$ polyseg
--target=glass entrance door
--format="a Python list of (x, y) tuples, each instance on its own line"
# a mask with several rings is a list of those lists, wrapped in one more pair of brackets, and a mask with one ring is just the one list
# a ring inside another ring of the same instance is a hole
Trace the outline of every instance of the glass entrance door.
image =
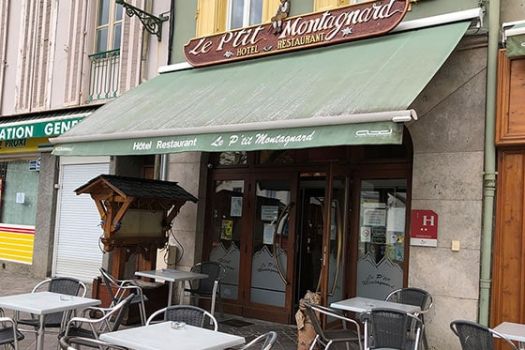
[(356, 283), (356, 295), (360, 296), (378, 299), (384, 299), (391, 291), (403, 287), (404, 281), (404, 271), (406, 264), (406, 247), (405, 226), (407, 202), (407, 181), (403, 179), (363, 179), (360, 184), (358, 253)]

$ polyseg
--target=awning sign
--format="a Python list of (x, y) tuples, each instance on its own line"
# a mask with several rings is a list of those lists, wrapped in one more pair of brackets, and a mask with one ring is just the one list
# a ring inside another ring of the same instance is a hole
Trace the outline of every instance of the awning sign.
[(187, 61), (194, 66), (203, 66), (240, 60), (302, 49), (336, 44), (384, 34), (392, 30), (401, 22), (408, 10), (409, 0), (376, 0), (296, 17), (287, 18), (290, 6), (288, 1), (281, 1), (277, 14), (272, 18), (272, 22), (255, 26), (237, 29), (214, 35), (193, 39), (185, 46), (184, 50)]
[(84, 117), (76, 117), (74, 118), (35, 122), (31, 123), (28, 122), (24, 123), (14, 123), (3, 125), (0, 124), (0, 141), (28, 139), (33, 138), (47, 138), (60, 135), (64, 133), (80, 122)]
[(193, 151), (211, 152), (297, 149), (317, 147), (347, 145), (402, 144), (403, 125), (390, 122), (377, 122), (375, 123), (365, 123), (271, 130), (205, 134), (181, 136), (144, 138), (138, 139), (114, 140), (65, 144), (58, 145), (54, 148), (53, 155), (91, 155), (130, 155), (163, 154)]

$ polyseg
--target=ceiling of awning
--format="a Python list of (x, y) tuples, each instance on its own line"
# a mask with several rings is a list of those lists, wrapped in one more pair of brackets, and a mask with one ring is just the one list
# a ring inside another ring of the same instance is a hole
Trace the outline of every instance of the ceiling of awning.
[[(151, 154), (198, 151), (249, 150), (279, 148), (296, 148), (353, 144), (401, 143), (402, 125), (391, 122), (398, 115), (411, 116), (406, 110), (443, 64), (467, 30), (470, 22), (459, 22), (445, 25), (399, 33), (352, 43), (226, 65), (161, 74), (104, 106), (72, 130), (52, 142), (59, 144), (54, 153), (60, 155), (100, 155)], [(266, 134), (270, 141), (256, 144), (252, 141), (260, 134)], [(312, 135), (313, 142), (302, 142)], [(239, 139), (231, 145), (232, 137)], [(247, 140), (243, 145), (242, 136)]]

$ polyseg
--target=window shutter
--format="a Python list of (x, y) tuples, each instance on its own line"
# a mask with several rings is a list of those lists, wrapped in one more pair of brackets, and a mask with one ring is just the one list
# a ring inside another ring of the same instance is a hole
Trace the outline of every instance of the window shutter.
[[(122, 39), (120, 53), (120, 68), (119, 91), (119, 95), (137, 86), (141, 83), (141, 60), (143, 36), (144, 34), (143, 26), (137, 16), (130, 17), (124, 14), (123, 22)], [(146, 4), (146, 1), (142, 0), (127, 1), (134, 6), (151, 12), (151, 8), (145, 8)]]
[(263, 23), (270, 22), (272, 17), (277, 13), (277, 10), (280, 3), (280, 0), (265, 0), (263, 3), (263, 8), (262, 15), (263, 13), (262, 19)]
[(351, 2), (348, 0), (315, 0), (314, 7), (314, 11), (321, 11), (339, 7), (348, 5)]
[(7, 36), (7, 31), (8, 21), (7, 21), (9, 13), (8, 14), (9, 4), (9, 0), (5, 0), (0, 2), (0, 106), (2, 103), (1, 97), (4, 95), (1, 92), (4, 86), (3, 82), (4, 80), (4, 68), (6, 60)]
[(227, 0), (199, 0), (197, 8), (196, 27), (196, 36), (204, 36), (225, 31), (226, 27), (227, 9), (228, 5)]
[(84, 55), (87, 55), (85, 47), (86, 20), (88, 9), (88, 0), (77, 0), (71, 2), (71, 6), (69, 22), (69, 31), (67, 57), (66, 73), (65, 102), (66, 105), (77, 105), (81, 103), (80, 99), (82, 91), (82, 69), (84, 61)]

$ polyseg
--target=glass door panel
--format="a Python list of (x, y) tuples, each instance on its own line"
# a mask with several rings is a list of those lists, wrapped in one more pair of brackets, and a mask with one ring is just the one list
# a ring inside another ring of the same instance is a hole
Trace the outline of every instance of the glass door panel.
[(358, 237), (357, 288), (357, 296), (380, 299), (384, 299), (391, 291), (403, 287), (403, 283), (405, 255), (405, 226), (407, 191), (407, 183), (405, 179), (380, 179), (376, 180), (365, 180), (361, 181), (360, 202), (360, 223)]
[(209, 261), (216, 261), (221, 263), (226, 269), (226, 273), (222, 281), (221, 292), (221, 298), (238, 300), (239, 294), (240, 250), (241, 246), (242, 220), (244, 209), (244, 198), (245, 184), (243, 180), (220, 180), (214, 182), (214, 197), (212, 201), (212, 221), (211, 228), (212, 246), (209, 257)]
[(256, 197), (255, 216), (253, 220), (250, 299), (252, 303), (264, 304), (279, 307), (285, 307), (287, 278), (289, 220), (291, 197), (290, 185), (289, 180), (261, 180), (256, 182)]

